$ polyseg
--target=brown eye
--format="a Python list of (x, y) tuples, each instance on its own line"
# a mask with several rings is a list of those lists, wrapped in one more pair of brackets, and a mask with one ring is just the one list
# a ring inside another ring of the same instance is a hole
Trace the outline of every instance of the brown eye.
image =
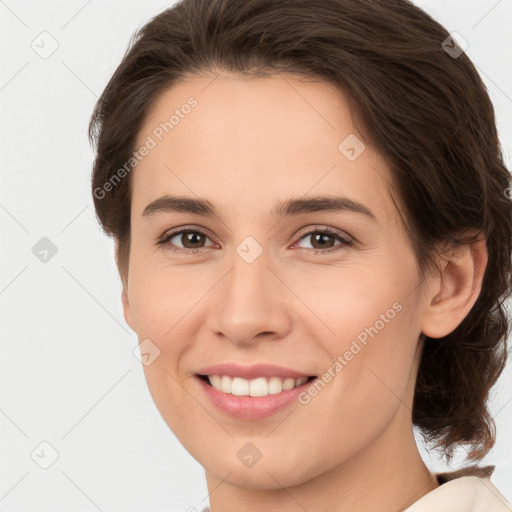
[(166, 234), (158, 241), (158, 245), (163, 245), (167, 248), (174, 251), (195, 252), (202, 248), (212, 247), (209, 245), (204, 245), (209, 238), (206, 234), (198, 230), (186, 229), (181, 229), (181, 230)]
[(193, 249), (201, 247), (204, 242), (206, 237), (201, 233), (188, 231), (190, 232), (182, 232), (180, 240), (184, 247)]
[[(309, 239), (312, 246), (311, 250), (316, 254), (319, 253), (328, 253), (344, 249), (348, 246), (353, 245), (353, 241), (347, 236), (326, 228), (311, 231), (303, 235), (300, 239), (300, 241)], [(300, 250), (308, 249), (303, 247), (299, 247)], [(336, 244), (337, 239), (340, 243)]]
[(335, 243), (335, 236), (331, 234), (323, 233), (315, 233), (310, 235), (312, 242), (313, 247), (319, 249), (323, 249), (333, 247), (328, 241)]

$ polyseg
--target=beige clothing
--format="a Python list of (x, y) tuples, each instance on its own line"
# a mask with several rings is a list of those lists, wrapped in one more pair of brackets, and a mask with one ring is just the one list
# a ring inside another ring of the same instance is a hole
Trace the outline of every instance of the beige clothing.
[(455, 474), (445, 473), (436, 475), (441, 485), (418, 500), (403, 512), (512, 512), (512, 506), (488, 478), (469, 474), (464, 476), (453, 472)]

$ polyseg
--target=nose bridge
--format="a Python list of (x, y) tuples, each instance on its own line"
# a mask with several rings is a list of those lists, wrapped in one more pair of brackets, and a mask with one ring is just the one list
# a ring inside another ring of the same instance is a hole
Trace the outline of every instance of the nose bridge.
[(266, 303), (269, 304), (269, 277), (273, 277), (268, 267), (269, 265), (268, 251), (263, 251), (256, 257), (254, 257), (254, 247), (249, 246), (247, 251), (248, 244), (244, 242), (237, 247), (236, 251), (231, 260), (231, 270), (227, 277), (223, 293), (223, 297), (225, 310), (231, 309), (232, 312), (241, 311), (248, 307), (254, 308), (262, 306)]
[(232, 253), (228, 258), (231, 267), (224, 290), (226, 300), (234, 299), (236, 304), (238, 298), (245, 304), (247, 301), (247, 297), (253, 296), (254, 300), (258, 300), (257, 295), (262, 293), (267, 285), (269, 274), (272, 274), (267, 266), (272, 265), (270, 251), (260, 241), (263, 235), (257, 239), (249, 235), (244, 238), (235, 246), (233, 246)]
[(281, 333), (282, 329), (287, 327), (286, 310), (284, 306), (281, 285), (271, 269), (270, 253), (253, 240), (244, 240), (237, 248), (230, 261), (231, 267), (220, 288), (218, 299), (217, 317), (214, 321), (216, 331), (221, 332), (234, 341), (249, 340), (261, 332)]

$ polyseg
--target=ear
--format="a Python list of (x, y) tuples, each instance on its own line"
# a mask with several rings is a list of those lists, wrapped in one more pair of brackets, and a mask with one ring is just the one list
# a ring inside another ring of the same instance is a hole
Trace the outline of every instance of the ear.
[[(127, 283), (123, 281), (122, 285), (123, 285), (121, 296), (122, 303), (124, 316), (125, 320), (130, 327), (135, 331), (133, 318), (130, 307), (127, 291)], [(119, 241), (115, 240), (115, 258), (116, 264), (118, 261), (118, 242)]]
[(125, 320), (127, 323), (132, 329), (132, 330), (136, 331), (134, 324), (129, 302), (127, 293), (125, 288), (123, 287), (121, 295), (122, 302), (124, 315)]
[(443, 258), (440, 275), (436, 276), (428, 290), (432, 290), (427, 297), (426, 308), (422, 324), (422, 333), (431, 338), (441, 338), (451, 333), (464, 320), (476, 301), (480, 293), (484, 274), (488, 259), (488, 255), (485, 237), (481, 234), (478, 240), (470, 244), (461, 244), (452, 248)]

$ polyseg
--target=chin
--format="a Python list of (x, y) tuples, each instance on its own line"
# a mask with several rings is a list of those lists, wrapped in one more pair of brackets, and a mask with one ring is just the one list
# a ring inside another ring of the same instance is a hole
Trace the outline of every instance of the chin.
[(267, 456), (266, 461), (264, 455), (251, 467), (246, 466), (235, 456), (219, 457), (218, 453), (212, 454), (211, 460), (205, 458), (204, 453), (198, 462), (204, 467), (206, 472), (216, 476), (220, 480), (231, 485), (238, 487), (265, 490), (276, 490), (296, 486), (314, 478), (322, 473), (321, 469), (308, 466), (306, 461), (298, 463), (291, 458), (283, 458), (283, 456)]

